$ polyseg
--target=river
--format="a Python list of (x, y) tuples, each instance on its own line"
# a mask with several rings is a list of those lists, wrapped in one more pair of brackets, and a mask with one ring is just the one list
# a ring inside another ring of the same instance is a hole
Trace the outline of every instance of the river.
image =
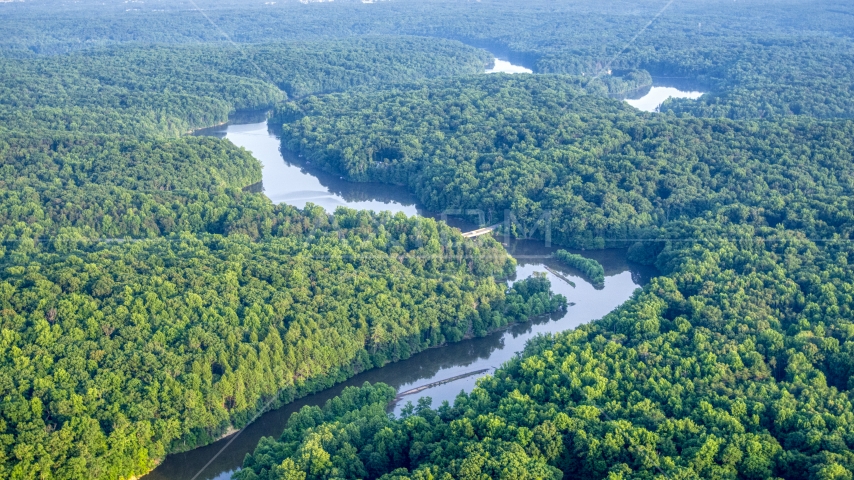
[(495, 57), (492, 68), (487, 69), (484, 73), (507, 73), (511, 74), (524, 73), (533, 73), (532, 70), (523, 66), (513, 64), (509, 61), (501, 59)]
[[(657, 112), (662, 103), (669, 98), (681, 98), (696, 99), (703, 95), (703, 92), (694, 89), (693, 85), (687, 89), (680, 83), (674, 83), (674, 79), (665, 77), (659, 78), (653, 77), (653, 85), (621, 97), (626, 103), (642, 111), (649, 112)], [(495, 57), (491, 68), (486, 69), (485, 73), (503, 73), (514, 74), (525, 73), (529, 74), (533, 73), (532, 69), (520, 65), (514, 64), (506, 59)]]
[[(242, 464), (245, 455), (253, 450), (262, 436), (279, 436), (292, 413), (305, 405), (321, 405), (341, 392), (344, 387), (369, 382), (383, 382), (402, 391), (472, 371), (498, 367), (523, 349), (526, 342), (538, 334), (564, 331), (602, 317), (623, 303), (655, 273), (651, 269), (628, 263), (622, 250), (577, 252), (601, 262), (606, 274), (604, 288), (596, 288), (584, 279), (578, 271), (561, 265), (548, 257), (558, 248), (533, 240), (511, 241), (504, 245), (519, 263), (513, 280), (526, 278), (534, 272), (546, 272), (554, 291), (566, 296), (571, 305), (566, 311), (538, 318), (483, 337), (428, 350), (401, 361), (357, 375), (346, 382), (263, 415), (238, 435), (185, 453), (169, 455), (162, 464), (143, 478), (147, 480), (186, 480), (191, 478), (225, 480)], [(301, 207), (311, 201), (330, 212), (341, 205), (353, 208), (402, 212), (408, 215), (437, 216), (420, 207), (413, 196), (401, 187), (378, 184), (348, 182), (311, 166), (297, 156), (281, 152), (279, 139), (273, 129), (268, 127), (265, 112), (251, 112), (232, 117), (230, 124), (198, 131), (197, 135), (218, 136), (248, 150), (263, 163), (263, 182), (258, 187), (275, 203), (286, 203)], [(393, 408), (396, 413), (409, 401), (416, 402), (422, 396), (432, 397), (434, 406), (445, 400), (452, 402), (461, 390), (470, 391), (481, 374), (428, 389), (406, 397)], [(456, 224), (463, 228), (472, 228), (461, 221)], [(560, 272), (563, 279), (551, 272)]]
[[(547, 273), (555, 292), (565, 295), (573, 305), (564, 312), (538, 318), (486, 336), (424, 351), (404, 360), (362, 373), (335, 387), (303, 398), (281, 408), (267, 413), (251, 424), (223, 450), (230, 438), (184, 453), (171, 455), (143, 480), (189, 480), (212, 460), (197, 479), (226, 480), (241, 465), (246, 454), (253, 451), (262, 436), (279, 437), (290, 415), (306, 405), (321, 405), (338, 394), (347, 386), (357, 386), (367, 382), (383, 382), (401, 391), (472, 371), (497, 367), (521, 351), (528, 340), (541, 333), (560, 332), (602, 317), (626, 301), (639, 286), (647, 282), (654, 272), (626, 262), (624, 252), (611, 250), (582, 252), (587, 256), (599, 260), (606, 272), (604, 288), (596, 289), (575, 271), (543, 257), (556, 248), (547, 248), (535, 241), (519, 241), (508, 246), (519, 262), (515, 278), (526, 278), (536, 271), (542, 272), (546, 264), (574, 283), (575, 287), (551, 273)], [(429, 396), (436, 407), (444, 400), (451, 402), (461, 390), (470, 391), (481, 374), (429, 389), (407, 397), (393, 407), (396, 414), (409, 401), (416, 403), (420, 397)]]

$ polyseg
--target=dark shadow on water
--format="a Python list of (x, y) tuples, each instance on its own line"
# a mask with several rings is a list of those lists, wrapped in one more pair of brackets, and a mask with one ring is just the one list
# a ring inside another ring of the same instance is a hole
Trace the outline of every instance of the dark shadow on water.
[[(606, 271), (606, 290), (596, 290), (580, 277), (580, 273), (548, 257), (560, 247), (546, 247), (541, 241), (516, 240), (506, 247), (518, 257), (520, 277), (526, 277), (534, 271), (542, 271), (544, 264), (573, 280), (575, 288), (549, 274), (555, 292), (563, 294), (577, 304), (564, 311), (538, 317), (528, 322), (514, 325), (486, 336), (427, 350), (404, 360), (362, 373), (334, 387), (303, 398), (281, 408), (264, 414), (255, 422), (247, 427), (221, 455), (217, 457), (199, 478), (214, 479), (229, 479), (229, 473), (241, 465), (246, 454), (253, 451), (262, 436), (278, 437), (284, 429), (290, 415), (307, 405), (321, 405), (338, 394), (347, 386), (358, 386), (366, 382), (383, 382), (397, 389), (418, 386), (478, 369), (498, 367), (524, 349), (525, 343), (535, 335), (543, 333), (557, 333), (598, 318), (617, 307), (630, 297), (633, 290), (648, 281), (655, 273), (654, 269), (637, 265), (627, 261), (623, 250), (575, 251), (600, 262)], [(180, 454), (170, 455), (163, 464), (144, 478), (148, 480), (174, 480), (191, 478), (229, 441), (228, 437), (211, 445)], [(444, 400), (451, 401), (463, 389), (469, 390), (480, 375), (407, 397), (395, 407), (395, 411), (410, 401), (415, 402), (422, 396), (431, 396), (434, 406)]]
[(520, 266), (532, 264), (543, 264), (559, 272), (574, 276), (583, 277), (582, 272), (566, 265), (551, 256), (557, 251), (561, 249), (595, 260), (601, 264), (606, 277), (614, 276), (626, 271), (631, 272), (634, 283), (641, 285), (645, 285), (658, 274), (656, 269), (651, 266), (647, 266), (628, 261), (626, 255), (627, 249), (580, 250), (567, 248), (555, 245), (548, 246), (541, 240), (513, 240), (504, 244), (505, 248), (517, 261)]
[[(395, 388), (422, 379), (429, 379), (443, 368), (456, 365), (467, 366), (479, 359), (489, 358), (490, 354), (503, 346), (503, 332), (496, 332), (488, 336), (422, 352), (410, 358), (362, 373), (336, 386), (316, 394), (310, 395), (279, 409), (264, 414), (255, 422), (247, 427), (241, 434), (206, 470), (199, 478), (210, 479), (234, 470), (242, 464), (245, 455), (253, 451), (262, 436), (279, 438), (290, 416), (304, 406), (320, 405), (340, 394), (343, 389), (349, 386), (360, 386), (365, 382), (383, 382)], [(151, 473), (143, 478), (147, 480), (175, 480), (192, 478), (230, 439), (226, 438), (213, 444), (183, 453), (170, 455), (167, 460)], [(531, 328), (531, 324), (513, 326), (509, 331), (516, 336)], [(536, 320), (541, 323), (551, 321), (548, 317)]]
[(675, 88), (684, 92), (698, 91), (703, 92), (709, 92), (714, 89), (713, 82), (706, 80), (686, 77), (664, 76), (653, 76), (653, 85), (647, 86), (630, 92), (619, 94), (609, 94), (609, 97), (621, 100), (638, 100), (650, 93), (652, 87), (668, 87)]
[(271, 111), (269, 108), (256, 109), (240, 110), (231, 113), (227, 122), (223, 124), (194, 130), (191, 134), (193, 136), (210, 136), (222, 139), (226, 137), (229, 126), (236, 125), (241, 125), (265, 122), (268, 118)]
[[(374, 182), (352, 182), (345, 179), (341, 176), (324, 170), (318, 166), (313, 165), (297, 154), (281, 147), (280, 152), (286, 164), (298, 167), (302, 173), (313, 176), (331, 193), (339, 196), (349, 202), (363, 202), (367, 201), (396, 202), (405, 205), (415, 205), (420, 215), (425, 216), (424, 213), (429, 213), (419, 205), (416, 198), (405, 186)], [(267, 131), (279, 138), (281, 129), (270, 124)]]

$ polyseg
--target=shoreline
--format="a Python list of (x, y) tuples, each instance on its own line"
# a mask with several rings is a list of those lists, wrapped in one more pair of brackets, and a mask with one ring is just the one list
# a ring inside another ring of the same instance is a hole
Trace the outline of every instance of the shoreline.
[[(337, 387), (356, 376), (366, 372), (375, 371), (408, 359), (401, 358), (395, 361), (391, 361), (381, 366), (362, 370), (334, 383), (330, 386), (314, 391), (308, 391), (295, 394), (291, 400), (260, 412), (256, 412), (257, 418), (252, 422), (245, 425), (240, 429), (236, 429), (233, 425), (229, 425), (225, 432), (209, 443), (202, 445), (198, 445), (188, 450), (170, 453), (161, 459), (157, 459), (156, 464), (144, 474), (129, 478), (125, 480), (142, 480), (163, 464), (170, 455), (183, 454), (213, 445), (220, 441), (225, 439), (245, 428), (258, 422), (263, 415), (286, 407), (306, 397)], [(512, 322), (492, 330), (480, 337), (466, 335), (458, 342), (447, 342), (425, 348), (413, 353), (409, 358), (429, 350), (440, 349), (476, 339), (486, 337), (506, 330), (514, 326), (530, 323), (539, 318), (545, 317), (559, 311), (566, 311), (565, 307), (555, 311), (529, 317), (522, 321)], [(482, 372), (478, 371), (465, 374), (461, 378), (477, 374)], [(351, 365), (346, 367), (353, 371)], [(314, 380), (323, 381), (319, 377)], [(454, 376), (453, 380), (459, 379)], [(283, 426), (282, 430), (287, 427)]]

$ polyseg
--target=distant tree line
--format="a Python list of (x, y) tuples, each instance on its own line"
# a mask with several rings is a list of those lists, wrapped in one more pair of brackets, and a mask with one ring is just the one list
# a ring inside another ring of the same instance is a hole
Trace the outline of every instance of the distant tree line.
[[(505, 78), (491, 76), (422, 82), (409, 87), (330, 95), (282, 106), (276, 117), (285, 123), (284, 146), (298, 151), (317, 164), (355, 179), (404, 183), (422, 199), (444, 207), (513, 209), (517, 217), (551, 224), (553, 242), (583, 247), (628, 245), (631, 260), (656, 265), (662, 274), (616, 311), (576, 330), (539, 338), (470, 392), (432, 410), (426, 400), (394, 420), (384, 413), (389, 392), (382, 384), (350, 391), (324, 409), (306, 409), (295, 415), (280, 439), (264, 439), (238, 475), (241, 480), (280, 478), (372, 478), (395, 479), (460, 478), (779, 478), (813, 480), (851, 478), (854, 467), (854, 428), (851, 398), (854, 369), (854, 285), (852, 254), (852, 120), (817, 120), (807, 116), (746, 120), (641, 113), (595, 91), (583, 77), (536, 76)], [(530, 230), (514, 225), (514, 235)]]

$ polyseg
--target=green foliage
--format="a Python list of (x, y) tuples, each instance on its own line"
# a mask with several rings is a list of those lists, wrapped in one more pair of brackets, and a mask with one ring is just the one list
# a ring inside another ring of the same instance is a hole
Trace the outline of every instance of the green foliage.
[(118, 133), (135, 136), (158, 134), (177, 135), (192, 129), (225, 122), (232, 111), (239, 109), (266, 108), (286, 98), (346, 89), (361, 85), (385, 85), (433, 77), (482, 72), (488, 60), (486, 53), (455, 41), (402, 37), (368, 37), (338, 41), (293, 42), (237, 48), (216, 45), (186, 46), (113, 47), (90, 50), (69, 55), (27, 58), (0, 58), (0, 117), (4, 128), (18, 130), (82, 131), (92, 133)]
[(2, 421), (7, 439), (4, 470), (7, 475), (53, 475), (59, 478), (113, 476), (106, 472), (143, 472), (167, 453), (209, 443), (230, 426), (242, 427), (268, 400), (275, 406), (343, 380), (356, 373), (403, 358), (429, 347), (475, 335), (567, 305), (565, 299), (549, 295), (549, 284), (521, 282), (507, 293), (490, 275), (506, 273), (513, 263), (493, 240), (474, 244), (455, 236), (456, 246), (437, 247), (440, 232), (453, 235), (448, 228), (429, 219), (383, 216), (340, 210), (329, 220), (321, 211), (304, 215), (292, 208), (285, 208), (289, 225), (280, 229), (281, 235), (260, 243), (240, 235), (223, 236), (190, 233), (149, 240), (103, 243), (84, 249), (26, 254), (20, 246), (5, 258), (1, 300), (3, 351)]
[(851, 33), (854, 13), (848, 0), (789, 0), (771, 5), (765, 0), (686, 2), (663, 5), (654, 1), (617, 0), (606, 2), (587, 0), (559, 3), (546, 0), (530, 0), (523, 5), (511, 0), (497, 0), (485, 3), (432, 0), (365, 3), (346, 2), (298, 4), (291, 2), (251, 5), (233, 0), (200, 3), (215, 28), (189, 6), (173, 9), (155, 3), (128, 5), (85, 1), (72, 4), (29, 2), (6, 5), (0, 13), (0, 49), (8, 55), (32, 56), (126, 43), (215, 44), (223, 51), (237, 53), (223, 35), (244, 44), (369, 35), (413, 35), (462, 40), (504, 55), (540, 73), (595, 76), (614, 93), (623, 93), (647, 83), (619, 72), (645, 71), (665, 82), (675, 82), (710, 93), (701, 99), (669, 102), (661, 110), (734, 118), (775, 118), (797, 115), (825, 118), (854, 117), (854, 69)]
[[(71, 55), (28, 59), (0, 59), (0, 118), (0, 380), (0, 478), (125, 478), (147, 472), (167, 454), (210, 443), (231, 428), (244, 426), (257, 412), (328, 387), (355, 374), (445, 343), (484, 334), (511, 323), (567, 306), (564, 297), (552, 295), (543, 279), (517, 282), (510, 290), (494, 279), (510, 276), (516, 264), (494, 239), (464, 240), (457, 231), (430, 219), (338, 209), (333, 216), (312, 204), (300, 211), (243, 189), (261, 179), (260, 165), (247, 151), (215, 138), (173, 136), (188, 129), (222, 121), (236, 108), (268, 105), (284, 98), (281, 87), (294, 94), (482, 70), (484, 54), (458, 43), (395, 37), (348, 41), (259, 46), (239, 53), (210, 46), (110, 48)], [(280, 83), (256, 78), (259, 66)]]
[(631, 70), (624, 72), (614, 72), (612, 74), (601, 76), (599, 79), (605, 86), (609, 94), (619, 96), (638, 91), (653, 85), (654, 81), (651, 75), (646, 70)]
[[(670, 243), (658, 257), (664, 274), (612, 314), (576, 330), (534, 340), (522, 355), (480, 381), (472, 393), (459, 396), (453, 406), (445, 404), (436, 410), (420, 407), (415, 415), (389, 421), (380, 405), (308, 425), (292, 423), (278, 442), (265, 441), (247, 461), (241, 479), (273, 478), (271, 467), (287, 457), (299, 462), (297, 452), (311, 444), (327, 455), (329, 468), (346, 463), (366, 469), (369, 478), (445, 478), (513, 478), (526, 470), (548, 479), (550, 469), (558, 469), (557, 478), (696, 477), (817, 479), (832, 474), (847, 477), (854, 466), (850, 385), (854, 277), (847, 266), (852, 254), (848, 241), (820, 247), (796, 233), (721, 222), (713, 225), (700, 221), (670, 228), (662, 238), (691, 231), (701, 240), (690, 245)], [(352, 479), (364, 475), (335, 470), (313, 471), (294, 464), (311, 479), (330, 474)], [(320, 433), (331, 431), (328, 442)], [(755, 240), (772, 233), (768, 241)]]
[(563, 263), (580, 271), (596, 286), (600, 287), (604, 286), (604, 269), (598, 261), (586, 258), (581, 255), (571, 253), (565, 250), (559, 250), (554, 253), (554, 257)]
[(492, 75), (434, 81), (375, 92), (349, 92), (289, 103), (277, 110), (276, 119), (285, 120), (283, 144), (317, 165), (359, 181), (379, 181), (407, 184), (429, 208), (439, 211), (445, 208), (482, 209), (500, 219), (506, 209), (514, 211), (518, 224), (512, 233), (523, 236), (545, 217), (550, 219), (552, 240), (565, 246), (591, 248), (621, 244), (624, 240), (645, 237), (647, 230), (678, 218), (696, 218), (723, 211), (734, 220), (803, 230), (810, 235), (826, 236), (846, 232), (851, 219), (849, 206), (852, 192), (854, 124), (849, 120), (820, 121), (803, 117), (779, 122), (692, 118), (638, 112), (619, 101), (587, 93), (584, 78), (540, 75), (509, 77)]
[[(247, 153), (212, 139), (175, 139), (178, 133), (224, 121), (231, 111), (299, 98), (276, 111), (288, 147), (347, 178), (405, 184), (430, 208), (512, 209), (520, 221), (510, 232), (522, 236), (550, 221), (554, 241), (569, 247), (629, 246), (631, 259), (658, 266), (662, 275), (611, 315), (570, 332), (540, 338), (468, 394), (433, 411), (425, 401), (402, 419), (389, 418), (385, 409), (394, 392), (382, 385), (350, 389), (323, 408), (296, 413), (280, 440), (265, 440), (248, 459), (240, 478), (779, 478), (811, 480), (853, 477), (854, 275), (852, 271), (852, 86), (851, 9), (847, 2), (675, 2), (665, 11), (655, 2), (526, 2), (454, 2), (438, 1), (252, 6), (229, 1), (200, 5), (217, 29), (182, 9), (161, 12), (86, 1), (66, 6), (51, 2), (4, 3), (0, 17), (0, 159), (0, 232), (0, 476), (14, 478), (124, 478), (144, 471), (166, 453), (210, 442), (230, 425), (241, 426), (268, 401), (280, 403), (434, 345), (476, 335), (565, 305), (539, 276), (505, 288), (492, 279), (509, 274), (514, 264), (495, 240), (464, 241), (446, 226), (429, 220), (342, 210), (330, 216), (317, 207), (299, 211), (242, 191), (260, 172)], [(660, 114), (642, 114), (610, 98), (650, 84), (650, 76), (684, 77), (710, 93), (698, 100), (666, 101)], [(488, 59), (484, 53), (455, 42), (405, 37), (334, 40), (329, 37), (389, 33), (462, 39), (506, 52), (546, 76), (426, 79), (479, 72)]]
[[(304, 100), (282, 106), (275, 117), (285, 124), (284, 145), (323, 167), (355, 179), (406, 184), (433, 208), (511, 209), (523, 221), (510, 232), (525, 236), (533, 222), (551, 221), (552, 239), (566, 246), (596, 247), (631, 244), (630, 258), (657, 266), (663, 274), (616, 311), (576, 330), (534, 340), (523, 354), (481, 380), (473, 391), (433, 410), (424, 405), (398, 419), (388, 419), (382, 404), (355, 403), (348, 413), (319, 416), (314, 424), (291, 424), (279, 441), (267, 440), (245, 463), (240, 479), (275, 478), (279, 467), (308, 478), (706, 478), (850, 478), (854, 469), (851, 391), (854, 386), (854, 275), (851, 268), (852, 137), (850, 39), (831, 36), (780, 38), (773, 11), (760, 24), (737, 20), (707, 36), (687, 30), (687, 21), (661, 21), (646, 38), (632, 45), (613, 67), (692, 77), (719, 90), (697, 102), (668, 101), (660, 114), (642, 114), (602, 95), (610, 88), (590, 75), (636, 25), (617, 30), (614, 43), (581, 45), (580, 38), (602, 35), (605, 18), (586, 27), (521, 29), (504, 37), (518, 53), (530, 52), (539, 71), (572, 73), (579, 76), (474, 77), (424, 82), (372, 92), (355, 91)], [(836, 30), (839, 24), (818, 13), (813, 19), (787, 22)], [(442, 33), (469, 27), (472, 37), (488, 40), (490, 36), (462, 20), (441, 27)], [(310, 448), (323, 465), (309, 465), (302, 453)], [(592, 20), (581, 14), (573, 25)], [(710, 14), (703, 22), (724, 18)]]
[(463, 240), (457, 231), (429, 219), (339, 209), (332, 217), (312, 205), (303, 211), (275, 205), (261, 195), (240, 191), (260, 178), (260, 165), (245, 152), (217, 139), (192, 137), (152, 141), (66, 135), (47, 141), (27, 135), (9, 135), (3, 145), (3, 236), (0, 328), (3, 338), (0, 387), (2, 439), (0, 473), (15, 478), (114, 478), (144, 472), (167, 453), (210, 443), (230, 426), (242, 426), (268, 401), (274, 406), (334, 384), (358, 372), (404, 358), (428, 347), (486, 332), (566, 305), (565, 298), (551, 295), (541, 279), (518, 283), (508, 291), (492, 278), (509, 276), (516, 264), (494, 239)]

